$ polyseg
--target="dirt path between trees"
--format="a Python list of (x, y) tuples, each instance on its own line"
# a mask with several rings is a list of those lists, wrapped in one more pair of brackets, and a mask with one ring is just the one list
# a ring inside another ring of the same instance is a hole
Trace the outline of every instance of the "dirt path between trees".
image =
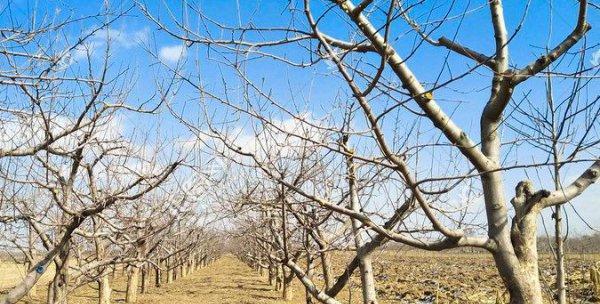
[(203, 304), (243, 304), (266, 303), (271, 304), (288, 303), (302, 303), (301, 299), (305, 296), (296, 287), (294, 301), (290, 302), (281, 301), (281, 293), (268, 284), (266, 277), (261, 276), (233, 256), (224, 256), (207, 267), (196, 271), (190, 275), (160, 288), (153, 288), (146, 294), (139, 295), (138, 304), (190, 304), (194, 303)]
[[(159, 288), (154, 286), (154, 275), (149, 278), (149, 289), (147, 293), (143, 294), (138, 293), (138, 299), (137, 304), (297, 304), (304, 303), (304, 290), (296, 280), (293, 285), (294, 297), (292, 301), (287, 302), (283, 301), (281, 291), (276, 291), (273, 286), (269, 285), (266, 275), (262, 276), (232, 255), (226, 255), (208, 266), (197, 270), (185, 277), (181, 278), (170, 284), (165, 283)], [(78, 289), (69, 296), (69, 303), (84, 304), (98, 304), (98, 292), (96, 283), (91, 283)], [(5, 280), (0, 280), (0, 299), (2, 298), (2, 292), (10, 288), (14, 282), (20, 281), (23, 273), (22, 267), (13, 265), (0, 265), (0, 279), (6, 274), (13, 272), (14, 276), (6, 276)], [(125, 303), (126, 280), (119, 269), (116, 279), (111, 279), (112, 294), (111, 303)], [(43, 278), (35, 292), (23, 299), (18, 303), (29, 304), (36, 304), (45, 303), (46, 297), (46, 286), (52, 275), (48, 275)]]

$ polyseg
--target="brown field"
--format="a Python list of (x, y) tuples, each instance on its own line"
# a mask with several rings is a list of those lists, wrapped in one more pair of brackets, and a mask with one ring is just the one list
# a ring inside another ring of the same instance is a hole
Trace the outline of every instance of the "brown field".
[[(397, 303), (432, 303), (437, 296), (435, 303), (496, 303), (496, 298), (502, 287), (489, 255), (479, 254), (447, 253), (442, 254), (411, 251), (385, 251), (375, 254), (374, 258), (380, 303), (384, 304)], [(138, 303), (145, 304), (172, 303), (182, 304), (203, 303), (209, 304), (232, 303), (265, 303), (270, 304), (285, 303), (281, 298), (280, 293), (267, 284), (267, 278), (260, 275), (232, 256), (224, 256), (213, 264), (171, 284), (156, 289), (152, 284), (148, 293), (140, 295)], [(598, 300), (592, 295), (588, 272), (589, 266), (600, 260), (600, 255), (587, 255), (570, 255), (567, 261), (569, 272), (569, 288), (570, 303), (593, 303)], [(0, 264), (0, 291), (10, 288), (23, 274), (23, 269), (11, 263)], [(70, 303), (96, 303), (96, 284), (91, 284), (77, 290), (70, 298)], [(344, 303), (360, 303), (359, 279), (354, 277), (350, 287), (341, 292), (339, 299)], [(114, 282), (113, 300), (116, 304), (124, 302), (125, 279), (118, 276)], [(549, 287), (553, 279), (549, 255), (541, 259), (542, 279)], [(44, 303), (45, 284), (41, 284), (35, 295), (26, 299), (23, 303)], [(294, 282), (294, 299), (291, 304), (305, 303), (303, 288), (298, 282)], [(345, 254), (336, 254), (334, 260), (334, 273), (340, 273), (340, 264), (350, 256)], [(47, 281), (51, 275), (45, 275), (42, 281)]]
[[(497, 294), (503, 291), (502, 284), (490, 256), (486, 254), (464, 253), (432, 253), (420, 251), (385, 251), (374, 255), (374, 269), (378, 284), (379, 297), (382, 303), (412, 303), (427, 302), (431, 303), (434, 298), (438, 299), (437, 303), (496, 303)], [(566, 263), (569, 275), (568, 280), (570, 303), (593, 303), (598, 300), (592, 293), (589, 276), (589, 267), (600, 259), (600, 255), (568, 255)], [(541, 280), (546, 287), (551, 286), (555, 276), (550, 255), (540, 258)]]

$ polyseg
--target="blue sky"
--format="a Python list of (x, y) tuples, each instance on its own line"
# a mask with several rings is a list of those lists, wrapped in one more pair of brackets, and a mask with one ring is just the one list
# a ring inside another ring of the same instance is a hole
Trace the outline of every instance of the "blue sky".
[[(130, 98), (134, 102), (149, 99), (155, 90), (155, 82), (169, 75), (159, 62), (172, 67), (180, 58), (185, 71), (201, 74), (203, 83), (218, 90), (222, 72), (227, 82), (238, 83), (232, 74), (210, 60), (215, 57), (203, 46), (183, 47), (182, 43), (161, 32), (134, 7), (128, 15), (111, 25), (114, 68), (129, 67), (134, 71)], [(579, 1), (574, 0), (552, 1), (532, 0), (526, 16), (522, 15), (527, 1), (504, 1), (508, 31), (512, 34), (523, 17), (523, 26), (510, 44), (511, 64), (521, 68), (539, 56), (546, 45), (554, 46), (573, 29)], [(287, 103), (294, 98), (316, 117), (323, 115), (330, 109), (329, 103), (342, 95), (348, 96), (347, 88), (324, 62), (303, 70), (268, 60), (261, 60), (249, 64), (249, 76), (256, 80), (264, 79), (266, 86), (278, 100)], [(301, 12), (293, 18), (288, 9), (288, 1), (207, 0), (195, 2), (206, 15), (225, 24), (235, 25), (251, 23), (264, 26), (287, 26), (292, 20), (303, 26)], [(489, 96), (489, 73), (480, 68), (476, 75), (466, 77), (452, 83), (435, 95), (440, 103), (473, 138), (478, 138), (478, 114)], [(483, 1), (457, 1), (449, 16), (457, 16), (466, 11), (465, 19), (456, 17), (432, 34), (434, 38), (441, 36), (454, 37), (464, 45), (489, 55), (493, 53), (494, 44), (488, 9)], [(129, 1), (80, 1), (73, 0), (53, 1), (13, 0), (10, 7), (13, 11), (14, 20), (8, 20), (7, 14), (0, 15), (1, 24), (26, 22), (36, 7), (50, 18), (56, 15), (60, 18), (85, 16), (99, 12), (106, 2), (113, 8), (127, 8), (133, 4)], [(447, 55), (445, 50), (424, 45), (407, 62), (421, 81), (429, 84), (435, 81)], [(124, 120), (124, 129), (139, 131), (159, 126), (165, 138), (186, 138), (190, 135), (164, 110), (163, 113), (149, 117), (130, 116)], [(599, 196), (600, 186), (596, 186), (580, 198), (576, 204), (580, 214), (590, 223), (600, 228)], [(410, 14), (417, 21), (435, 20), (445, 14), (450, 1), (426, 1), (424, 5)], [(416, 40), (406, 25), (399, 25), (392, 33), (394, 47), (404, 56), (411, 54)], [(351, 27), (341, 21), (343, 17), (333, 14), (322, 22), (322, 29), (330, 35), (343, 39), (353, 39)], [(166, 2), (177, 17), (182, 17), (178, 1), (155, 1), (145, 0), (145, 4), (169, 25)], [(515, 94), (515, 99), (520, 99), (527, 92), (532, 100), (544, 98), (543, 79), (535, 79), (520, 87)], [(590, 50), (586, 52), (584, 62), (590, 69), (594, 64), (594, 54), (600, 51), (598, 29), (592, 29), (584, 43)], [(456, 55), (448, 56), (448, 66), (455, 75), (468, 70), (473, 64)], [(507, 174), (506, 186), (508, 194), (516, 183), (525, 177), (525, 172), (516, 170)], [(571, 210), (569, 216), (574, 233), (586, 233), (590, 230)], [(289, 47), (278, 49), (277, 53), (296, 59), (307, 58), (307, 52)], [(196, 97), (196, 92), (188, 87), (182, 87), (174, 99), (181, 102)], [(599, 94), (598, 81), (592, 81), (581, 98), (594, 98)], [(600, 28), (599, 9), (589, 8), (588, 18), (593, 27)], [(564, 96), (570, 88), (569, 81), (557, 80), (556, 96)], [(86, 25), (69, 28), (68, 36), (76, 37), (96, 20)], [(568, 179), (576, 176), (581, 166), (575, 166), (563, 175)], [(523, 147), (521, 157), (534, 157), (538, 155), (532, 149)], [(322, 11), (326, 1), (313, 1), (314, 11)], [(381, 110), (386, 102), (374, 101), (374, 108)], [(449, 77), (449, 70), (443, 70), (441, 79)], [(563, 70), (570, 70), (566, 62), (562, 62)], [(95, 47), (102, 45), (102, 39), (97, 39)], [(198, 20), (191, 16), (190, 25)], [(156, 54), (159, 58), (153, 58), (150, 53)], [(597, 73), (597, 68), (587, 73)], [(581, 49), (581, 42), (574, 49)], [(375, 13), (372, 19), (379, 20)]]

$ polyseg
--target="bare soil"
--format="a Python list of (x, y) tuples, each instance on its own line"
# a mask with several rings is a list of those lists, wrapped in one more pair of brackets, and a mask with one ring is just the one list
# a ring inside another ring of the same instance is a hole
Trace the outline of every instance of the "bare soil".
[[(508, 303), (508, 297), (490, 255), (479, 253), (463, 253), (445, 252), (441, 253), (418, 251), (396, 251), (390, 250), (375, 253), (373, 257), (374, 271), (377, 284), (378, 300), (382, 303), (445, 303), (486, 303), (495, 304), (498, 297)], [(570, 254), (566, 257), (568, 296), (569, 303), (600, 303), (600, 295), (593, 294), (589, 273), (589, 268), (600, 261), (600, 254)], [(540, 255), (540, 279), (544, 288), (545, 303), (553, 303), (552, 296), (553, 283), (555, 279), (555, 273), (552, 259), (550, 255)], [(351, 257), (343, 255), (335, 255), (337, 261), (333, 264), (342, 265)], [(353, 285), (358, 286), (360, 282), (355, 276)], [(359, 295), (359, 288), (352, 292)], [(340, 272), (342, 268), (337, 268), (336, 273)]]
[[(241, 261), (232, 256), (227, 255), (204, 268), (198, 270), (189, 275), (170, 284), (165, 283), (159, 288), (153, 285), (154, 276), (150, 278), (150, 287), (148, 293), (138, 295), (138, 304), (259, 304), (291, 304), (304, 303), (304, 292), (300, 293), (301, 289), (299, 285), (294, 286), (295, 294), (292, 302), (284, 302), (281, 297), (281, 291), (277, 291), (268, 284), (267, 276), (261, 276)], [(21, 267), (14, 264), (2, 263), (0, 269), (0, 296), (20, 280), (23, 274)], [(69, 303), (80, 304), (86, 304), (97, 303), (97, 284), (90, 284), (76, 290), (69, 298)], [(125, 303), (126, 282), (124, 277), (119, 276), (112, 282), (113, 286), (112, 303)], [(46, 284), (52, 277), (45, 275), (34, 295), (26, 297), (22, 303), (45, 303)]]
[[(378, 286), (378, 296), (381, 304), (402, 303), (496, 303), (497, 296), (506, 297), (502, 293), (503, 288), (492, 261), (488, 254), (466, 253), (430, 253), (419, 251), (385, 251), (374, 254), (374, 270)], [(281, 293), (268, 284), (266, 275), (261, 275), (234, 257), (228, 254), (208, 266), (170, 284), (164, 284), (159, 289), (153, 285), (154, 277), (150, 277), (150, 287), (148, 293), (139, 295), (138, 304), (195, 304), (296, 304), (305, 303), (304, 289), (298, 281), (294, 281), (293, 289), (294, 299), (288, 302), (282, 300)], [(593, 293), (588, 273), (590, 266), (600, 261), (600, 255), (569, 255), (567, 259), (569, 295), (569, 303), (596, 303), (600, 301)], [(23, 272), (16, 264), (0, 263), (0, 295), (18, 281)], [(70, 297), (70, 303), (80, 304), (97, 303), (97, 284), (93, 283), (76, 290)], [(337, 296), (342, 303), (361, 303), (360, 279), (355, 275), (348, 286)], [(544, 285), (548, 303), (551, 285), (554, 278), (550, 256), (544, 256), (540, 259), (541, 279)], [(125, 279), (117, 270), (117, 277), (113, 282), (113, 303), (124, 303), (125, 293)], [(44, 303), (46, 290), (45, 286), (51, 276), (44, 276), (35, 295), (27, 298), (23, 303)], [(334, 273), (339, 275), (346, 260), (351, 257), (347, 254), (337, 252), (334, 256)], [(320, 278), (314, 278), (320, 284)]]
[[(281, 293), (268, 284), (266, 277), (262, 277), (242, 262), (231, 256), (225, 256), (207, 267), (199, 270), (190, 275), (171, 284), (158, 288), (152, 288), (149, 294), (140, 295), (138, 303), (149, 304), (159, 304), (168, 303), (187, 304), (198, 303), (215, 304), (219, 303), (228, 304), (252, 304), (256, 303), (265, 304), (287, 303), (281, 300)], [(302, 301), (294, 301), (293, 303), (302, 303)]]

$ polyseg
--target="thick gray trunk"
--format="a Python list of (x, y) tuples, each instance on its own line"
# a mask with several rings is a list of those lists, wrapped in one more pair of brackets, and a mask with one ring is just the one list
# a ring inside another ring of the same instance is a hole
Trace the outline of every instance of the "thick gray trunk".
[[(520, 268), (522, 275), (518, 278), (522, 281), (523, 289), (518, 297), (518, 302), (511, 299), (511, 303), (543, 303), (543, 299), (541, 287), (539, 279), (538, 254), (537, 249), (537, 223), (538, 211), (533, 211), (525, 216), (519, 223), (515, 223), (513, 230), (513, 244), (520, 263)], [(523, 297), (524, 302), (519, 298)]]
[(167, 284), (173, 283), (174, 279), (174, 270), (169, 268), (167, 271)]
[[(482, 174), (482, 183), (484, 191), (484, 197), (486, 204), (486, 212), (488, 219), (488, 236), (496, 242), (497, 248), (493, 253), (494, 260), (497, 268), (510, 296), (510, 304), (542, 303), (537, 264), (537, 254), (535, 228), (532, 232), (528, 227), (535, 225), (536, 215), (530, 214), (524, 217), (521, 223), (514, 223), (511, 231), (511, 226), (508, 222), (507, 206), (503, 188), (502, 175), (498, 172)], [(519, 229), (520, 226), (527, 229)]]
[(175, 281), (179, 279), (180, 279), (181, 276), (180, 271), (180, 267), (178, 266), (174, 266), (173, 271), (173, 280)]
[(5, 304), (12, 304), (16, 303), (27, 294), (33, 291), (37, 282), (46, 270), (46, 265), (43, 265), (42, 261), (32, 268), (28, 272), (21, 282), (11, 290), (3, 300), (0, 300), (0, 303)]
[(180, 264), (178, 268), (178, 278), (184, 278), (186, 276), (185, 269), (185, 264)]
[(195, 258), (191, 258), (189, 262), (189, 270), (190, 274), (194, 272), (195, 271), (197, 267), (196, 264), (196, 260)]

